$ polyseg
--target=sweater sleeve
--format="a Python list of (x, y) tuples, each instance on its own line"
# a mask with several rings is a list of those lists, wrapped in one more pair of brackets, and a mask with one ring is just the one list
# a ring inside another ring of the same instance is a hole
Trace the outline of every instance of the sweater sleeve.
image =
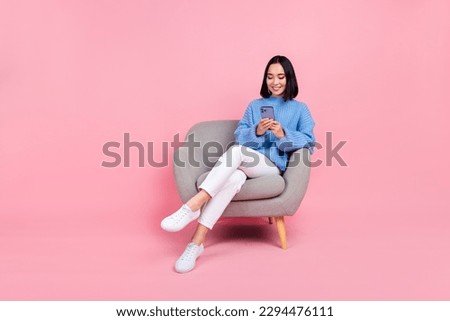
[(255, 121), (252, 112), (252, 103), (247, 108), (234, 133), (235, 138), (236, 142), (240, 145), (251, 146), (260, 146), (264, 141), (264, 135), (260, 136), (256, 136), (256, 129), (258, 125), (259, 121)]
[(315, 144), (315, 139), (313, 131), (315, 124), (307, 107), (304, 105), (305, 107), (302, 112), (299, 120), (297, 126), (296, 130), (284, 128), (283, 129), (286, 135), (282, 138), (277, 140), (276, 143), (278, 149), (284, 152), (289, 152), (294, 151), (301, 148), (309, 148), (310, 152), (313, 153)]

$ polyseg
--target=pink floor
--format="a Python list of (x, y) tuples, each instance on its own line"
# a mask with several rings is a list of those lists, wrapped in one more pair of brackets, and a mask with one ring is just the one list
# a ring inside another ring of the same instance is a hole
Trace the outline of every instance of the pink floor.
[(193, 225), (174, 235), (150, 228), (151, 223), (157, 225), (162, 214), (152, 218), (146, 217), (135, 225), (126, 225), (121, 229), (109, 227), (107, 221), (102, 229), (95, 230), (84, 223), (74, 223), (69, 226), (62, 222), (13, 222), (8, 226), (3, 225), (0, 237), (1, 264), (0, 269), (0, 300), (450, 300), (449, 254), (450, 236), (447, 215), (434, 204), (410, 203), (385, 206), (380, 202), (374, 202), (370, 208), (360, 200), (328, 201), (323, 193), (320, 199), (312, 192), (319, 187), (313, 182), (309, 194), (297, 216), (286, 218), (289, 250), (280, 250), (275, 226), (262, 219), (223, 219), (209, 235), (204, 254), (199, 258), (196, 269), (182, 276), (173, 271), (173, 264), (193, 230)]

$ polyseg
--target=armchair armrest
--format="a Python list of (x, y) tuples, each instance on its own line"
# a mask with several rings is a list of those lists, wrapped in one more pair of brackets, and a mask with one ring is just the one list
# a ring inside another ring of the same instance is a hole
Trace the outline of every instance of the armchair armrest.
[(187, 201), (197, 193), (196, 185), (196, 181), (199, 176), (205, 171), (199, 166), (194, 166), (189, 160), (189, 151), (187, 147), (180, 146), (180, 148), (176, 149), (174, 153), (173, 166), (173, 172), (175, 180), (178, 193), (183, 203), (187, 202)]
[(293, 215), (299, 207), (306, 193), (307, 188), (310, 176), (311, 165), (310, 160), (310, 154), (308, 148), (302, 148), (292, 153), (290, 156), (287, 168), (283, 175), (286, 185), (284, 192), (280, 195), (281, 201), (285, 210), (288, 215)]

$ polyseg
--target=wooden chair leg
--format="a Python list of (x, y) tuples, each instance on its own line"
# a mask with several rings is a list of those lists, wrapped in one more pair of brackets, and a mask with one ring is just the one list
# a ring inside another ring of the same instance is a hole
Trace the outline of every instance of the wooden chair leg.
[(272, 217), (268, 217), (269, 223), (269, 224), (273, 224), (273, 218)]
[(275, 217), (275, 221), (276, 223), (277, 229), (281, 243), (281, 248), (283, 249), (287, 249), (287, 244), (286, 231), (284, 217), (282, 216), (280, 217)]

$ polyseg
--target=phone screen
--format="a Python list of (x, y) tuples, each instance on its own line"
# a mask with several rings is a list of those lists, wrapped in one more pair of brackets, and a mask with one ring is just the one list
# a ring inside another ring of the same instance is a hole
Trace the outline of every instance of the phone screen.
[(269, 118), (275, 120), (274, 111), (273, 107), (271, 106), (263, 106), (260, 108), (261, 112), (261, 118)]

